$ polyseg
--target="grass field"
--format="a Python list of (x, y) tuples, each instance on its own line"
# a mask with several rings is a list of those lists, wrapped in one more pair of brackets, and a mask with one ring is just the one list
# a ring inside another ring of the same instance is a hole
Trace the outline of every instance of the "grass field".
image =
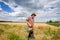
[(50, 22), (52, 23), (47, 22), (47, 24), (48, 24), (59, 27), (60, 26), (60, 22)]
[[(24, 28), (26, 27), (26, 23), (19, 23), (7, 22), (0, 22), (0, 40), (27, 40), (28, 33), (26, 32)], [(34, 28), (34, 32), (35, 40), (60, 40), (60, 27), (57, 27), (43, 23), (35, 23)]]

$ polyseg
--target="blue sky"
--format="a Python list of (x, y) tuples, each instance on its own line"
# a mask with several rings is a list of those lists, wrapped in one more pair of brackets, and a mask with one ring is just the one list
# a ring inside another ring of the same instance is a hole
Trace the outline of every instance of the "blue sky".
[(0, 2), (0, 5), (2, 9), (3, 10), (7, 12), (13, 12), (13, 10), (7, 5), (2, 2)]
[(12, 21), (25, 22), (25, 19), (29, 16), (34, 12), (35, 12), (37, 16), (35, 18), (35, 22), (45, 22), (50, 20), (57, 21), (57, 20), (60, 21), (60, 0), (0, 0), (0, 20)]

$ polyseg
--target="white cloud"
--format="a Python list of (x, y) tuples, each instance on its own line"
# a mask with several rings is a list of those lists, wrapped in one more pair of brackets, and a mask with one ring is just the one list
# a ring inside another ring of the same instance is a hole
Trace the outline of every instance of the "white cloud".
[(1, 1), (3, 0), (0, 0)]
[(26, 17), (18, 17), (17, 20), (26, 19)]
[(0, 4), (0, 6), (0, 12), (2, 9)]
[(9, 21), (10, 18), (8, 17), (10, 16), (7, 12), (3, 11), (0, 11), (0, 20), (3, 21)]
[(37, 16), (45, 16), (47, 14), (42, 10), (37, 10), (36, 12)]
[[(15, 11), (11, 13), (9, 13), (9, 16), (16, 17), (9, 20), (16, 21), (20, 21), (18, 20), (23, 21), (27, 18), (25, 17), (19, 17), (21, 16), (17, 17), (17, 15), (23, 14), (21, 13), (26, 14), (28, 14), (25, 16), (30, 16), (31, 14), (31, 13), (35, 12), (37, 15), (35, 19), (37, 19), (34, 21), (44, 21), (53, 20), (57, 20), (59, 18), (55, 17), (58, 15), (56, 14), (58, 11), (58, 6), (57, 8), (55, 4), (56, 4), (60, 1), (58, 0), (30, 0), (29, 2), (25, 1), (25, 4), (24, 6), (20, 5), (17, 3), (16, 4), (14, 0), (9, 0), (8, 3), (3, 1), (5, 3), (11, 8)], [(29, 6), (27, 5), (26, 5), (28, 2)], [(18, 7), (13, 7), (16, 5)], [(22, 1), (21, 4), (24, 4)], [(54, 9), (51, 9), (52, 6)], [(35, 8), (35, 9), (34, 10), (34, 8)], [(3, 14), (2, 13), (2, 15), (3, 15)], [(4, 14), (4, 16), (5, 16), (5, 15)], [(48, 17), (48, 18), (47, 19), (47, 17)]]
[(10, 13), (8, 13), (12, 16), (17, 16), (18, 14), (22, 14), (23, 12), (27, 13), (26, 9), (22, 8), (24, 7), (18, 6), (17, 8), (13, 8), (14, 10), (14, 12)]

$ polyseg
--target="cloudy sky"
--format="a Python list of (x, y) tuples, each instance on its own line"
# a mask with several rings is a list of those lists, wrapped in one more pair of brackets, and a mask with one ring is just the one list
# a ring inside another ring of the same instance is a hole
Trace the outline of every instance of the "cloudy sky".
[(60, 0), (0, 0), (0, 22), (1, 20), (6, 21), (13, 21), (24, 22), (27, 17), (31, 15), (31, 13), (35, 12), (37, 16), (35, 18), (35, 22), (45, 22), (51, 20), (56, 21), (56, 20), (60, 21)]

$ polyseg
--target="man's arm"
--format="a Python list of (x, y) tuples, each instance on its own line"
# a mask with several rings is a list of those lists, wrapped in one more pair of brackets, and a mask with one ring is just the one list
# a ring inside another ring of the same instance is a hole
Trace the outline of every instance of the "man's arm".
[(26, 22), (30, 27), (31, 25), (29, 22), (30, 19), (28, 18), (27, 17)]

